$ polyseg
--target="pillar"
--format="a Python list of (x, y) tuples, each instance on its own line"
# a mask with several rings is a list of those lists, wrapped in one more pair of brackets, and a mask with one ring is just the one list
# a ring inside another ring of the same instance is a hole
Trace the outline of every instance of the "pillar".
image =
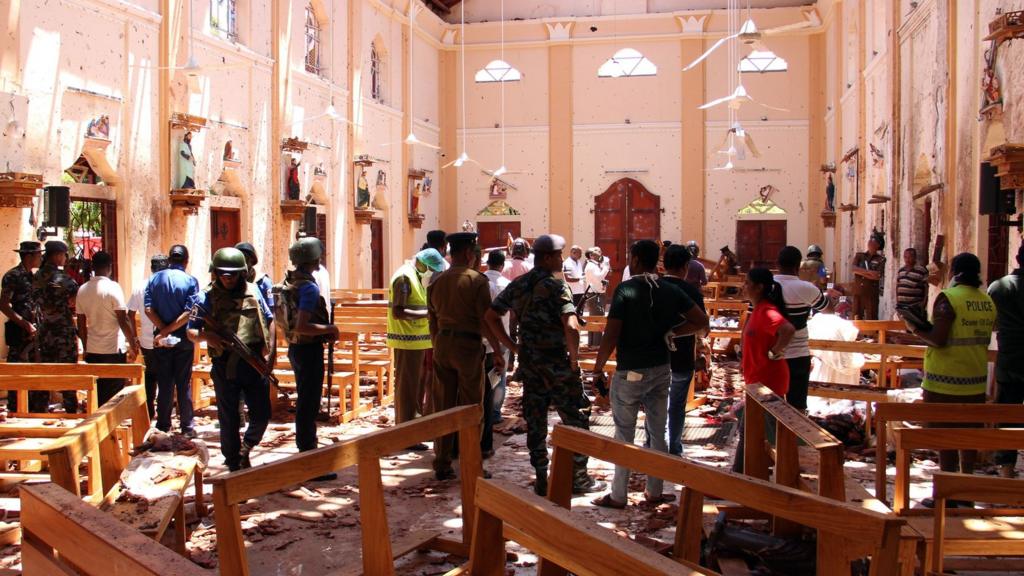
[[(681, 74), (682, 89), (681, 110), (681, 191), (680, 228), (682, 236), (674, 239), (684, 243), (694, 238), (707, 251), (704, 232), (705, 226), (706, 180), (705, 175), (705, 160), (706, 116), (705, 111), (698, 108), (705, 102), (705, 82), (706, 64), (703, 62), (694, 69)], [(681, 62), (685, 64), (691, 62), (700, 56), (706, 48), (701, 37), (681, 39)]]
[(549, 232), (563, 236), (571, 242), (579, 243), (579, 239), (574, 237), (573, 214), (573, 96), (572, 75), (573, 55), (571, 43), (559, 43), (549, 46), (549, 116), (550, 120), (549, 137)]

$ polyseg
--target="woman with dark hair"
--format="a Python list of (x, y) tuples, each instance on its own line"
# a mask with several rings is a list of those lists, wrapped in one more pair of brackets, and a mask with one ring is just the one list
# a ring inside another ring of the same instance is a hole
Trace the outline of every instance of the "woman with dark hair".
[(742, 369), (744, 380), (747, 384), (759, 383), (769, 387), (777, 394), (784, 397), (789, 388), (789, 369), (784, 357), (784, 352), (795, 332), (795, 327), (786, 319), (786, 309), (781, 286), (774, 279), (772, 272), (766, 268), (754, 268), (748, 272), (744, 285), (745, 292), (754, 307), (746, 323), (742, 340)]
[[(952, 282), (936, 299), (932, 311), (932, 323), (905, 313), (903, 315), (909, 330), (929, 344), (924, 361), (923, 398), (924, 402), (953, 403), (985, 403), (988, 374), (988, 349), (996, 319), (996, 310), (993, 301), (982, 288), (981, 263), (976, 254), (962, 253), (953, 258), (950, 270)], [(940, 450), (940, 467), (942, 471), (972, 474), (976, 457), (976, 451)], [(962, 427), (971, 425), (942, 424), (932, 424), (933, 427)]]

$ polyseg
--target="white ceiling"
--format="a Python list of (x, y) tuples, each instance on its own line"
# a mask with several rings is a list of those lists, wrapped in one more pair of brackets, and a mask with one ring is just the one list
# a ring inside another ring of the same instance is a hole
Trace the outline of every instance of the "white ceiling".
[[(504, 12), (505, 20), (521, 19), (535, 19), (559, 17), (582, 17), (661, 13), (691, 10), (724, 9), (729, 5), (728, 0), (504, 0)], [(464, 0), (466, 22), (496, 21), (500, 19), (501, 5), (500, 0)], [(816, 4), (811, 0), (749, 0), (750, 8), (769, 8), (803, 6)], [(460, 5), (455, 5), (446, 19), (450, 22), (459, 21)], [(748, 0), (738, 0), (741, 7), (746, 8)]]

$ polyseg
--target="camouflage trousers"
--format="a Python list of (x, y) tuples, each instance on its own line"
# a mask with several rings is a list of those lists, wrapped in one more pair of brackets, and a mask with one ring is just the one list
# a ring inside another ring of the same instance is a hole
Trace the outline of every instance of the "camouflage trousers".
[[(524, 416), (527, 426), (527, 444), (533, 468), (547, 468), (549, 464), (546, 442), (549, 407), (553, 405), (565, 425), (589, 430), (589, 422), (591, 402), (584, 392), (580, 374), (571, 370), (567, 354), (564, 350), (534, 350), (522, 349), (519, 360), (518, 377), (523, 382), (523, 396), (522, 401)], [(574, 475), (576, 479), (586, 479), (588, 456), (576, 454), (574, 458)]]
[[(45, 363), (78, 363), (78, 352), (77, 329), (72, 321), (53, 323), (41, 323), (38, 328), (37, 337), (38, 341), (39, 361)], [(78, 412), (78, 404), (77, 393), (73, 391), (66, 391), (62, 393), (64, 409), (69, 414)]]

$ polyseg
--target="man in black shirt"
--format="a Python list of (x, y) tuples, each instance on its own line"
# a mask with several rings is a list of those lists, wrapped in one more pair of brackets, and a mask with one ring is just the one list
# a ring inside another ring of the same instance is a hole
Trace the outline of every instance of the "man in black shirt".
[[(675, 350), (670, 352), (671, 364), (671, 383), (669, 392), (668, 415), (668, 444), (669, 454), (682, 455), (682, 434), (688, 396), (695, 369), (696, 334), (674, 338)], [(674, 285), (684, 292), (701, 310), (705, 311), (703, 292), (695, 286), (684, 280), (692, 254), (688, 249), (681, 245), (671, 245), (666, 250), (664, 256), (665, 274), (662, 279), (663, 283)]]

